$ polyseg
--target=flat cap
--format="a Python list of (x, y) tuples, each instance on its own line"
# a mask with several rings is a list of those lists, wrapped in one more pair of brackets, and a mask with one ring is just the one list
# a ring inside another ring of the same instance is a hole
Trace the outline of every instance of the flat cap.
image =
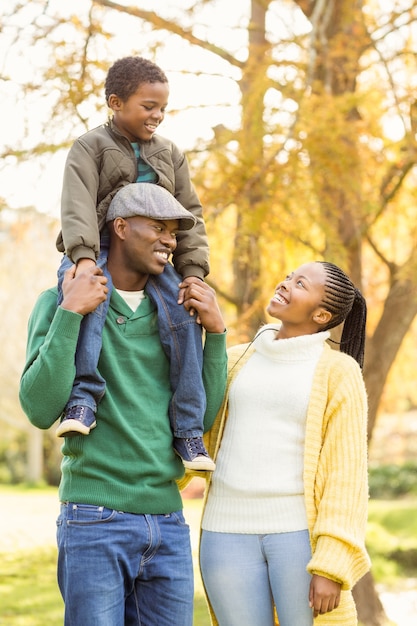
[(196, 219), (194, 215), (183, 207), (166, 189), (158, 185), (151, 183), (140, 182), (126, 185), (119, 190), (111, 201), (106, 218), (107, 222), (114, 220), (117, 217), (127, 218), (137, 216), (148, 217), (157, 220), (179, 220), (179, 230), (189, 230), (195, 225)]

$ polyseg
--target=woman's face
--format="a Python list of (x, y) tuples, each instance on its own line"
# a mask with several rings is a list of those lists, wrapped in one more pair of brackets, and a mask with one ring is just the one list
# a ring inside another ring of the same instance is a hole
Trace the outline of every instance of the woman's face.
[(277, 285), (275, 292), (267, 308), (269, 315), (280, 320), (282, 324), (283, 334), (287, 330), (286, 336), (293, 336), (318, 332), (323, 324), (322, 320), (324, 316), (327, 322), (330, 314), (322, 307), (326, 274), (322, 264), (313, 262), (302, 265)]

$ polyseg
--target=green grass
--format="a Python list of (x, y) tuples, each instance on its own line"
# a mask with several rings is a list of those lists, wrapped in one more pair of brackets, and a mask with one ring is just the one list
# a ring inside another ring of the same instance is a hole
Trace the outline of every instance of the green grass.
[[(57, 555), (55, 546), (48, 547), (31, 550), (0, 551), (0, 626), (63, 626), (63, 604), (56, 580), (56, 559)], [(201, 579), (198, 573), (197, 555), (195, 548), (193, 554), (196, 573), (195, 587), (194, 626), (210, 626), (210, 621), (202, 587)], [(14, 494), (21, 499), (23, 508), (26, 496), (51, 494), (51, 497), (56, 497), (56, 489), (45, 487), (28, 488), (20, 485), (15, 487), (11, 486), (0, 486), (0, 500), (2, 494)], [(193, 545), (198, 544), (198, 527), (201, 509), (201, 500), (185, 500), (185, 514), (193, 535)]]
[(398, 500), (371, 500), (369, 508), (367, 536), (367, 545), (372, 561), (372, 569), (375, 580), (387, 584), (397, 584), (401, 578), (415, 577), (417, 569), (417, 497)]
[(5, 626), (45, 626), (45, 624), (58, 626), (63, 624), (63, 604), (56, 583), (56, 551), (53, 547), (26, 552), (22, 551), (0, 555), (1, 568), (0, 579), (0, 625)]
[[(56, 584), (56, 547), (0, 553), (0, 626), (63, 626), (63, 603)], [(376, 582), (398, 585), (402, 578), (414, 576), (417, 566), (417, 498), (390, 501), (374, 500), (370, 502), (367, 542), (373, 563), (373, 572)], [(191, 528), (196, 575), (195, 586), (196, 590), (194, 620), (194, 626), (209, 626), (210, 622), (203, 593), (201, 581), (198, 573), (196, 547), (198, 540), (198, 526), (201, 508), (201, 500), (186, 500), (185, 505), (185, 514)], [(0, 493), (14, 493), (24, 501), (25, 495), (35, 491), (22, 488), (5, 490), (1, 486)], [(48, 489), (40, 489), (35, 492), (45, 493)]]
[[(63, 603), (56, 582), (56, 551), (54, 547), (30, 552), (22, 552), (10, 554), (0, 554), (1, 569), (0, 578), (0, 626), (63, 626)], [(201, 591), (196, 596), (194, 614), (194, 626), (211, 626), (204, 598)]]

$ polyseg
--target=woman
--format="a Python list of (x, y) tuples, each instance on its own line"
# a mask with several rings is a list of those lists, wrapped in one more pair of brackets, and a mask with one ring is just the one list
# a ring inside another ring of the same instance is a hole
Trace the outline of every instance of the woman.
[[(200, 550), (200, 565), (214, 623), (223, 626), (272, 626), (277, 613), (280, 626), (341, 625), (348, 626), (358, 624), (351, 590), (353, 586), (369, 569), (369, 559), (364, 546), (368, 499), (366, 438), (367, 404), (362, 374), (367, 303), (341, 269), (327, 261), (304, 264), (278, 285), (266, 311), (281, 322), (263, 326), (252, 342), (229, 349), (229, 384), (224, 405), (208, 438), (209, 451), (216, 459), (216, 469), (207, 486)], [(329, 330), (344, 322), (339, 352), (328, 347)]]

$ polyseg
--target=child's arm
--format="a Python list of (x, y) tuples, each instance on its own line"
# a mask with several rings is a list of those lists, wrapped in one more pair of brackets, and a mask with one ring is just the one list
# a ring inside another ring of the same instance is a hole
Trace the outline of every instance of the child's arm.
[(195, 226), (190, 231), (180, 231), (177, 235), (177, 247), (173, 255), (173, 263), (176, 270), (183, 278), (194, 276), (203, 280), (209, 272), (209, 250), (207, 234), (204, 220), (202, 206), (191, 180), (187, 161), (184, 154), (174, 145), (172, 155), (175, 173), (175, 187), (174, 196), (182, 205), (196, 217), (197, 221)]
[(78, 139), (74, 143), (70, 150), (65, 164), (61, 203), (61, 213), (62, 235), (65, 252), (72, 262), (77, 264), (82, 259), (88, 259), (95, 261), (99, 253), (100, 246), (99, 231), (97, 216), (97, 198), (99, 183), (98, 165), (94, 154), (82, 140)]

